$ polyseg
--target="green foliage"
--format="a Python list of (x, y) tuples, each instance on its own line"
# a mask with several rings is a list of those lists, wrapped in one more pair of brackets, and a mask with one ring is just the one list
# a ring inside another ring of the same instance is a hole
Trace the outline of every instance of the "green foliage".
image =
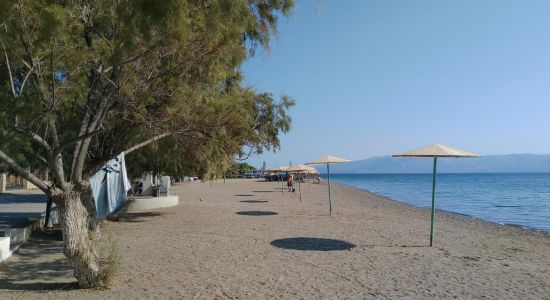
[(219, 94), (215, 97), (206, 99), (201, 105), (195, 106), (194, 116), (200, 118), (193, 121), (200, 128), (192, 133), (194, 137), (180, 140), (176, 137), (167, 138), (131, 154), (128, 159), (129, 163), (129, 172), (136, 177), (148, 171), (174, 176), (197, 175), (207, 179), (221, 176), (228, 169), (234, 167), (234, 158), (239, 157), (247, 157), (252, 153), (260, 153), (265, 149), (275, 149), (280, 147), (279, 137), (281, 133), (287, 133), (290, 129), (291, 118), (286, 111), (295, 103), (288, 97), (284, 96), (277, 102), (267, 93), (256, 94), (254, 91), (236, 86)]
[[(258, 45), (268, 48), (270, 37), (275, 34), (278, 17), (289, 13), (293, 2), (288, 0), (106, 0), (2, 0), (0, 4), (0, 128), (0, 159), (49, 195), (61, 210), (63, 225), (74, 230), (65, 230), (65, 254), (73, 263), (80, 286), (86, 287), (99, 286), (115, 272), (118, 265), (118, 253), (112, 251), (106, 268), (100, 275), (91, 267), (95, 258), (93, 247), (79, 243), (75, 236), (87, 233), (90, 244), (98, 230), (93, 198), (80, 195), (88, 192), (87, 179), (115, 155), (145, 146), (140, 152), (128, 154), (128, 161), (136, 174), (143, 170), (180, 174), (185, 171), (193, 171), (207, 177), (214, 177), (233, 165), (234, 157), (279, 147), (278, 134), (289, 131), (291, 119), (286, 112), (294, 104), (287, 96), (276, 102), (269, 94), (257, 92), (242, 86), (239, 67)], [(27, 171), (26, 166), (34, 170), (45, 169), (51, 173), (53, 184), (43, 182)], [(67, 200), (77, 198), (86, 208), (86, 214), (76, 213), (77, 205), (64, 205)], [(77, 215), (85, 219), (87, 227), (75, 227)]]
[(256, 168), (249, 164), (245, 162), (239, 162), (235, 163), (235, 169), (239, 170), (240, 171), (252, 171), (256, 170)]
[(255, 167), (245, 162), (234, 162), (232, 166), (228, 169), (226, 170), (225, 175), (227, 177), (238, 177), (243, 176), (252, 171), (255, 171), (256, 169)]
[[(132, 155), (130, 159), (138, 164), (135, 171), (154, 170), (176, 174), (192, 171), (203, 174), (218, 174), (232, 165), (233, 157), (279, 148), (278, 135), (289, 131), (291, 120), (287, 112), (294, 102), (286, 96), (276, 102), (270, 94), (257, 92), (242, 86), (238, 68), (258, 45), (268, 48), (270, 39), (276, 32), (278, 18), (289, 14), (294, 2), (290, 0), (216, 0), (210, 1), (188, 0), (99, 0), (95, 1), (59, 0), (0, 1), (0, 46), (10, 62), (0, 61), (0, 149), (25, 166), (53, 168), (54, 160), (49, 152), (33, 143), (27, 136), (13, 131), (14, 125), (41, 137), (54, 148), (69, 143), (60, 154), (66, 179), (75, 171), (75, 160), (81, 157), (85, 160), (84, 177), (89, 176), (106, 160), (132, 146), (158, 134), (169, 132), (173, 137), (151, 145)], [(99, 132), (88, 139), (89, 146), (82, 146), (75, 138), (95, 131)], [(19, 87), (12, 91), (11, 81), (18, 81)], [(22, 81), (26, 87), (20, 92)]]

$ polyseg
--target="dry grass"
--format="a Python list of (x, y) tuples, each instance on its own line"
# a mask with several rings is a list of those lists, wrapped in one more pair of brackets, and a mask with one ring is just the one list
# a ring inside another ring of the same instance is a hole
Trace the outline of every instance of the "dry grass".
[(120, 266), (120, 257), (118, 247), (116, 241), (109, 237), (109, 242), (107, 252), (109, 253), (103, 263), (102, 270), (102, 275), (104, 282), (104, 288), (108, 288), (112, 285), (113, 281), (117, 274), (119, 270)]

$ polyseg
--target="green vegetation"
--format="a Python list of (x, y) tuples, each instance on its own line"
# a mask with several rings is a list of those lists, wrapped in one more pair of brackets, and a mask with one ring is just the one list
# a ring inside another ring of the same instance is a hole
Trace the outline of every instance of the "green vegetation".
[(223, 176), (231, 178), (234, 177), (242, 177), (246, 176), (246, 174), (251, 172), (252, 171), (256, 171), (256, 168), (252, 166), (245, 162), (235, 162), (226, 172)]
[[(279, 147), (278, 134), (289, 131), (291, 120), (287, 112), (294, 102), (286, 96), (276, 101), (269, 93), (258, 92), (243, 86), (239, 66), (258, 47), (268, 47), (280, 17), (288, 15), (294, 3), (290, 0), (117, 0), (5, 0), (0, 2), (0, 137), (0, 161), (49, 195), (57, 205), (61, 215), (64, 243), (64, 253), (75, 269), (75, 275), (81, 287), (96, 287), (104, 285), (103, 267), (94, 247), (99, 236), (99, 223), (88, 178), (116, 154), (126, 151), (131, 157), (127, 160), (136, 162), (133, 171), (148, 170), (178, 174), (193, 171), (208, 176), (222, 173), (232, 165), (234, 158)], [(41, 180), (34, 170), (46, 170), (51, 176), (52, 182)]]

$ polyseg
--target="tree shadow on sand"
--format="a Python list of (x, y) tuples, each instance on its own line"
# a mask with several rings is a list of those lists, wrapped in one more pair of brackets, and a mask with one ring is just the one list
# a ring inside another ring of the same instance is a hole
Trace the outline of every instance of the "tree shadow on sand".
[(255, 195), (249, 194), (238, 194), (234, 196), (241, 197), (252, 197)]
[(238, 202), (245, 203), (265, 203), (269, 201), (266, 200), (242, 200)]
[(303, 237), (296, 237), (292, 238), (287, 238), (275, 240), (270, 243), (277, 248), (288, 249), (306, 251), (336, 251), (349, 250), (357, 246), (356, 245), (342, 240), (330, 239), (319, 238)]
[(143, 222), (147, 221), (147, 218), (150, 218), (159, 217), (163, 215), (163, 213), (157, 212), (118, 212), (116, 213), (108, 216), (106, 220), (113, 222), (125, 222), (134, 223)]
[(235, 213), (239, 215), (252, 216), (268, 216), (275, 215), (279, 214), (277, 212), (267, 211), (242, 211)]
[(252, 192), (261, 193), (270, 193), (274, 191), (267, 191), (263, 190), (261, 191), (254, 191)]

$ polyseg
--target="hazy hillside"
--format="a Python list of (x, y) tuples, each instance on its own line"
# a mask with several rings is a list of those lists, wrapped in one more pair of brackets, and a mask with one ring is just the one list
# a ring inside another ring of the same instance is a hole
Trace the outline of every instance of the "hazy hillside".
[[(550, 172), (550, 155), (522, 154), (513, 154), (509, 155), (498, 155), (486, 156), (479, 158), (438, 158), (438, 172), (455, 173), (490, 173), (513, 172)], [(433, 159), (429, 158), (394, 158), (390, 156), (385, 156), (381, 157), (376, 157), (344, 164), (339, 164), (331, 165), (331, 173), (428, 173), (432, 171)], [(317, 167), (322, 173), (326, 172), (326, 168), (322, 167)]]

